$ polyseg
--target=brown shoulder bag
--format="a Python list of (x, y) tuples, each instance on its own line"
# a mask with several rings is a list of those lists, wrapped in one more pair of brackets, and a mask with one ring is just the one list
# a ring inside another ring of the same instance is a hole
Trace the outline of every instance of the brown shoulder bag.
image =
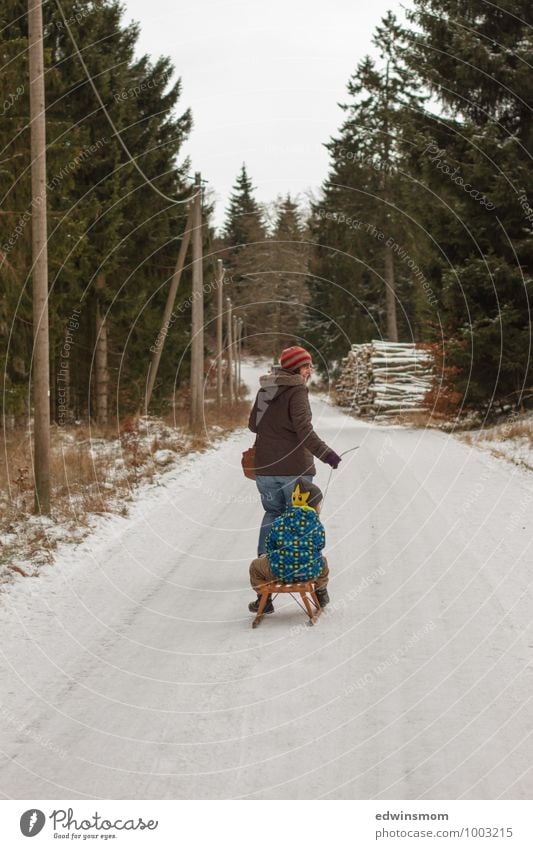
[(256, 448), (254, 443), (254, 446), (253, 446), (242, 453), (242, 458), (241, 462), (243, 470), (244, 476), (252, 480), (256, 480), (255, 459)]

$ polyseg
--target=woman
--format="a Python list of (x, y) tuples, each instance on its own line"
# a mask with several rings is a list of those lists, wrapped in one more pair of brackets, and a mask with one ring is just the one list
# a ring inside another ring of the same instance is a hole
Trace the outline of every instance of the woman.
[(266, 538), (272, 522), (290, 506), (293, 487), (299, 476), (311, 480), (316, 473), (313, 456), (318, 458), (336, 470), (341, 458), (317, 436), (312, 427), (312, 417), (306, 385), (311, 375), (313, 367), (311, 354), (303, 347), (293, 346), (283, 350), (280, 357), (280, 365), (271, 373), (260, 378), (260, 388), (249, 418), (249, 429), (257, 435), (255, 460), (256, 482), (265, 512), (260, 529), (258, 548), (258, 557), (265, 553)]

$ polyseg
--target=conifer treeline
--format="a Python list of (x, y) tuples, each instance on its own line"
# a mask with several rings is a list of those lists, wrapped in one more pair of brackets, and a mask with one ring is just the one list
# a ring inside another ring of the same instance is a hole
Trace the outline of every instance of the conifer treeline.
[(533, 239), (533, 172), (531, 168), (533, 85), (533, 9), (527, 0), (506, 0), (496, 6), (479, 0), (414, 0), (407, 27), (400, 27), (390, 12), (373, 37), (379, 58), (364, 58), (349, 83), (344, 124), (329, 145), (331, 168), (310, 219), (312, 251), (307, 336), (326, 353), (330, 364), (344, 356), (350, 343), (376, 338), (435, 341), (457, 400), (469, 405), (520, 404), (533, 399), (531, 356), (531, 322)]
[[(51, 412), (56, 423), (90, 415), (104, 422), (120, 408), (135, 409), (142, 398), (150, 352), (158, 333), (168, 281), (173, 269), (185, 223), (185, 206), (171, 202), (190, 196), (189, 163), (178, 155), (191, 129), (191, 112), (176, 113), (181, 86), (168, 59), (136, 58), (137, 25), (125, 25), (118, 0), (62, 0), (43, 4), (47, 118), (47, 172), (51, 357)], [(27, 413), (32, 344), (31, 303), (31, 210), (40, 199), (31, 198), (27, 50), (27, 4), (21, 0), (4, 0), (0, 14), (0, 49), (2, 72), (0, 79), (0, 164), (0, 331), (5, 413), (17, 416)], [(174, 382), (176, 364), (190, 337), (190, 322), (185, 320), (169, 327), (168, 342), (163, 355), (155, 398), (165, 393)], [(71, 29), (94, 83), (129, 152), (154, 185), (150, 185), (132, 164), (104, 114), (75, 51), (66, 23)], [(191, 276), (185, 273), (178, 300), (187, 302)], [(185, 304), (184, 320), (190, 310)]]
[(294, 206), (285, 210), (298, 222), (287, 242), (282, 219), (267, 233), (245, 168), (237, 181), (225, 228), (225, 244), (232, 248), (228, 262), (235, 272), (237, 299), (247, 317), (252, 346), (258, 349), (261, 331), (265, 333), (265, 351), (298, 339), (314, 349), (323, 371), (339, 363), (351, 344), (375, 339), (432, 342), (442, 371), (442, 401), (488, 409), (500, 405), (530, 405), (533, 400), (531, 326), (533, 231), (532, 109), (533, 105), (533, 10), (528, 0), (508, 0), (497, 7), (479, 0), (415, 0), (405, 27), (389, 12), (374, 33), (375, 58), (363, 57), (348, 84), (344, 123), (328, 144), (330, 171), (305, 223)]
[(229, 201), (221, 246), (231, 288), (231, 297), (237, 313), (244, 321), (244, 342), (249, 351), (270, 356), (276, 360), (281, 349), (291, 343), (302, 329), (305, 318), (305, 306), (308, 300), (308, 248), (307, 231), (297, 204), (289, 194), (273, 203), (270, 209), (260, 206), (254, 197), (254, 190), (244, 164)]
[[(331, 169), (307, 217), (289, 194), (267, 208), (258, 205), (245, 166), (238, 175), (216, 251), (225, 260), (227, 289), (244, 324), (245, 343), (250, 351), (276, 356), (282, 346), (300, 341), (313, 348), (324, 370), (339, 362), (351, 344), (375, 337), (435, 342), (456, 399), (478, 406), (521, 403), (533, 394), (530, 350), (533, 241), (532, 113), (533, 13), (528, 0), (507, 0), (496, 7), (481, 0), (415, 0), (405, 27), (389, 12), (375, 32), (376, 58), (364, 57), (349, 82), (343, 124), (327, 145)], [(93, 416), (102, 421), (118, 409), (135, 409), (141, 402), (148, 365), (185, 224), (185, 208), (168, 200), (190, 196), (189, 162), (178, 157), (193, 123), (189, 110), (178, 113), (181, 86), (168, 59), (136, 58), (137, 26), (125, 26), (118, 0), (61, 0), (61, 6), (96, 86), (129, 151), (161, 194), (145, 181), (131, 163), (102, 110), (76, 53), (57, 3), (44, 3), (47, 112), (52, 418)], [(0, 264), (0, 330), (5, 412), (17, 415), (27, 413), (32, 344), (31, 305), (31, 214), (26, 2), (4, 0), (0, 14)], [(185, 270), (176, 306), (181, 319), (170, 326), (154, 393), (155, 406), (167, 399), (174, 385), (187, 380), (190, 333), (190, 274)]]

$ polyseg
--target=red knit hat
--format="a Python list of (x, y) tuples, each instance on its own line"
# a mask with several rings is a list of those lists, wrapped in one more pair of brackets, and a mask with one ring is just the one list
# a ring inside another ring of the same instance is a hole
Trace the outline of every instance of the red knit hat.
[(312, 364), (312, 358), (310, 353), (303, 347), (293, 346), (283, 350), (280, 356), (280, 364), (282, 368), (289, 371), (296, 372), (302, 365)]

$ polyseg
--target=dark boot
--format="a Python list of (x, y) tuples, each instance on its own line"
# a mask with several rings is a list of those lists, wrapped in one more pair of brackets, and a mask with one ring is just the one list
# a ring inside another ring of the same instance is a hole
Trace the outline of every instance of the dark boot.
[(321, 608), (324, 608), (328, 603), (329, 605), (330, 600), (328, 592), (326, 588), (318, 589), (317, 588), (316, 593), (317, 599)]
[[(254, 613), (258, 612), (261, 596), (259, 594), (254, 602), (249, 603), (248, 608), (250, 612)], [(268, 595), (267, 602), (263, 611), (266, 615), (274, 612), (274, 608), (271, 595)]]

